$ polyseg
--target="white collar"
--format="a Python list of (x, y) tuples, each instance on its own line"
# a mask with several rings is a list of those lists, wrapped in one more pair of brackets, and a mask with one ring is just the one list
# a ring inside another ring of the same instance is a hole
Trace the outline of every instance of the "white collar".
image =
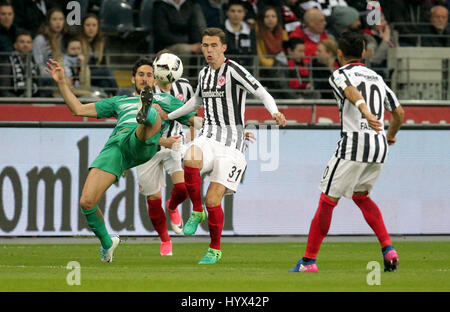
[(228, 18), (225, 22), (225, 28), (230, 32), (235, 34), (236, 35), (242, 34), (249, 35), (250, 33), (250, 27), (246, 22), (242, 21), (241, 24), (241, 28), (239, 32), (235, 32), (231, 25), (231, 24)]

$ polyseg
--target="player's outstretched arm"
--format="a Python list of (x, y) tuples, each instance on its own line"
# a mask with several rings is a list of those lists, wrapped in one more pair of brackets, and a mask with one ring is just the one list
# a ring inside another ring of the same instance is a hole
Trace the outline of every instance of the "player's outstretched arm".
[(398, 106), (391, 114), (391, 118), (389, 126), (386, 137), (388, 144), (391, 145), (395, 144), (396, 140), (395, 136), (399, 130), (403, 122), (404, 118), (404, 111), (402, 107)]
[(160, 138), (159, 142), (158, 144), (164, 147), (168, 148), (172, 148), (174, 144), (178, 142), (180, 138), (180, 136), (171, 136), (173, 137), (165, 138)]
[(358, 108), (364, 117), (368, 122), (369, 126), (378, 133), (381, 131), (382, 124), (368, 109), (364, 99), (361, 94), (356, 87), (352, 86), (347, 86), (344, 91), (346, 98)]
[(176, 110), (172, 112), (167, 116), (169, 120), (174, 120), (181, 117), (193, 112), (202, 107), (203, 103), (201, 97), (194, 95), (192, 98), (179, 108)]
[(265, 87), (260, 86), (254, 93), (254, 95), (258, 97), (263, 103), (265, 107), (270, 113), (272, 117), (276, 122), (278, 126), (286, 126), (286, 119), (284, 115), (278, 111), (275, 101), (271, 95), (263, 88)]
[(48, 67), (44, 69), (49, 73), (57, 85), (60, 92), (63, 97), (65, 102), (69, 108), (73, 115), (77, 116), (92, 117), (97, 117), (97, 111), (94, 103), (91, 103), (83, 105), (73, 93), (70, 89), (65, 76), (64, 68), (59, 65), (59, 63), (51, 59), (46, 63)]

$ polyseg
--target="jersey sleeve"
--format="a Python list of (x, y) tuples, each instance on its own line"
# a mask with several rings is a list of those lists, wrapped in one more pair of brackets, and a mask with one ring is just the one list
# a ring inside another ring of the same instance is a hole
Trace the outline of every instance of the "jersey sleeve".
[[(169, 94), (160, 94), (154, 96), (156, 104), (159, 104), (164, 111), (169, 114), (170, 113), (177, 110), (183, 106), (184, 102)], [(174, 119), (175, 120), (185, 125), (186, 125), (189, 120), (191, 117), (196, 115), (195, 111), (187, 114)]]
[(117, 103), (118, 100), (124, 97), (125, 96), (115, 96), (117, 97), (113, 97), (105, 99), (95, 102), (95, 106), (97, 111), (97, 117), (98, 119), (105, 118), (117, 117), (116, 109)]
[(249, 92), (253, 94), (255, 94), (257, 90), (261, 87), (262, 87), (259, 81), (256, 80), (245, 68), (238, 64), (234, 63), (230, 63), (231, 66), (233, 70), (232, 75), (233, 78), (244, 88)]
[(386, 97), (384, 103), (384, 105), (385, 109), (391, 112), (395, 110), (396, 108), (400, 106), (398, 99), (393, 91), (384, 83), (385, 88), (386, 92)]
[(347, 72), (343, 69), (339, 69), (335, 71), (332, 74), (329, 79), (329, 83), (333, 90), (337, 99), (337, 100), (341, 100), (345, 99), (345, 90), (348, 86), (352, 86), (356, 87), (356, 83), (353, 80), (350, 72), (347, 71)]

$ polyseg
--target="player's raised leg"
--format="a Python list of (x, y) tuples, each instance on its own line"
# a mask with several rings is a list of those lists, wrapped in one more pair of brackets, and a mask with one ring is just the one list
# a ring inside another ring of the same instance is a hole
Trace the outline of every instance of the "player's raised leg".
[(209, 228), (211, 241), (208, 250), (203, 258), (198, 264), (212, 264), (216, 263), (220, 260), (222, 256), (221, 247), (221, 238), (223, 227), (224, 218), (224, 214), (222, 209), (221, 202), (227, 188), (223, 185), (215, 182), (211, 182), (208, 189), (206, 197), (206, 208), (208, 212), (208, 226)]
[(317, 256), (322, 242), (328, 233), (332, 218), (332, 213), (335, 206), (336, 206), (339, 199), (337, 198), (330, 197), (322, 193), (319, 201), (319, 205), (310, 226), (306, 250), (304, 254), (304, 257), (299, 260), (294, 268), (290, 269), (289, 272), (317, 272), (318, 268), (316, 262)]
[(355, 192), (352, 197), (352, 198), (355, 203), (360, 209), (366, 221), (375, 233), (380, 243), (382, 250), (384, 265), (384, 271), (394, 271), (398, 268), (399, 262), (399, 258), (398, 254), (392, 245), (389, 234), (385, 226), (381, 212), (375, 202), (368, 196), (368, 191), (364, 192)]
[(136, 119), (140, 125), (136, 130), (136, 137), (141, 140), (146, 140), (158, 133), (161, 127), (161, 120), (157, 111), (152, 105), (153, 101), (153, 92), (151, 87), (147, 85), (141, 90), (140, 95), (140, 99), (138, 107), (138, 111)]
[(103, 262), (111, 262), (112, 260), (114, 250), (120, 242), (118, 235), (112, 235), (110, 236), (106, 228), (101, 210), (99, 210), (97, 204), (99, 200), (104, 193), (112, 184), (116, 182), (117, 178), (115, 175), (97, 168), (92, 168), (89, 173), (85, 182), (80, 200), (80, 204), (88, 225), (101, 242), (101, 253)]
[(177, 234), (181, 233), (183, 229), (183, 222), (179, 211), (177, 206), (183, 202), (187, 199), (189, 195), (186, 186), (184, 178), (184, 171), (177, 171), (171, 174), (171, 178), (174, 188), (172, 189), (171, 196), (166, 203), (166, 207), (169, 213), (172, 230)]
[(183, 231), (185, 235), (193, 235), (196, 231), (200, 223), (204, 221), (206, 216), (202, 206), (201, 193), (201, 180), (200, 171), (203, 166), (203, 156), (202, 151), (197, 145), (192, 145), (186, 152), (184, 163), (184, 176), (187, 190), (193, 206), (193, 211), (184, 228)]
[(149, 217), (151, 221), (161, 240), (160, 248), (160, 252), (161, 256), (172, 256), (172, 243), (168, 231), (166, 221), (166, 217), (165, 212), (162, 206), (161, 192), (158, 192), (147, 197), (148, 209)]

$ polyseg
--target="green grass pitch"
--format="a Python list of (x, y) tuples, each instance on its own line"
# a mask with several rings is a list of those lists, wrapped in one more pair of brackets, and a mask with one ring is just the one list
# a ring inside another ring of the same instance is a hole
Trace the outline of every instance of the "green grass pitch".
[[(305, 249), (305, 243), (222, 243), (223, 257), (220, 263), (213, 265), (198, 265), (197, 263), (207, 250), (208, 243), (182, 242), (174, 243), (174, 256), (162, 258), (159, 254), (159, 244), (132, 244), (122, 243), (116, 250), (113, 262), (108, 264), (102, 263), (99, 256), (99, 245), (89, 244), (18, 245), (12, 244), (0, 245), (0, 291), (125, 291), (168, 292), (263, 292), (344, 291), (382, 292), (450, 291), (450, 241), (393, 241), (400, 256), (400, 264), (398, 272), (384, 273), (380, 250), (377, 242), (324, 242), (318, 258), (319, 273), (315, 274), (288, 273)], [(65, 268), (70, 260), (80, 262), (80, 285), (69, 286), (66, 281), (66, 276), (72, 271)], [(366, 268), (369, 261), (377, 261), (381, 265), (380, 285), (367, 285), (367, 275), (371, 272)]]

